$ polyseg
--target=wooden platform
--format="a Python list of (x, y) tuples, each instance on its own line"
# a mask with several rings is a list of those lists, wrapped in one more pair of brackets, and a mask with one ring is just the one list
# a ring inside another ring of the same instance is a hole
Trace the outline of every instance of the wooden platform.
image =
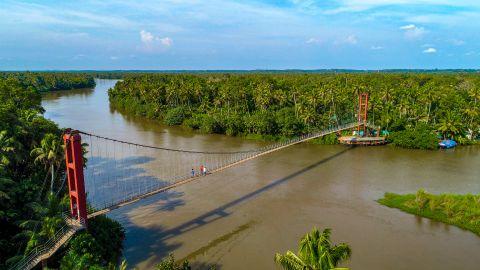
[(384, 137), (367, 137), (347, 136), (343, 136), (339, 138), (339, 142), (342, 144), (353, 145), (362, 145), (366, 146), (373, 145), (383, 145), (387, 143), (386, 138)]

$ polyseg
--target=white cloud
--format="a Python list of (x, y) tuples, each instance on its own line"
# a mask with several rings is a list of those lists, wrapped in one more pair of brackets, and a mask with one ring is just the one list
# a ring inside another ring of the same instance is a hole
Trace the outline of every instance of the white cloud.
[(379, 46), (371, 46), (371, 50), (383, 50), (384, 48), (385, 47)]
[(343, 45), (341, 44), (356, 45), (358, 43), (358, 39), (355, 35), (351, 34), (353, 35), (348, 35), (348, 36), (343, 38), (337, 39), (333, 42), (333, 45)]
[(167, 37), (163, 38), (158, 38), (157, 36), (156, 40), (160, 41), (160, 43), (168, 47), (169, 47), (173, 44), (173, 40), (171, 38)]
[(413, 24), (408, 24), (410, 25), (407, 25), (400, 27), (400, 29), (405, 31), (405, 35), (407, 38), (414, 39), (422, 37), (425, 33), (426, 32), (424, 28), (423, 27), (419, 27)]
[(353, 44), (353, 45), (358, 43), (358, 40), (356, 36), (354, 35), (349, 35), (345, 40), (346, 43)]
[(173, 44), (173, 40), (169, 37), (161, 37), (153, 35), (152, 33), (145, 30), (141, 30), (140, 33), (140, 39), (143, 44), (142, 50), (151, 52), (153, 51), (160, 50), (164, 50), (172, 46)]
[(67, 8), (63, 5), (56, 5), (52, 6), (32, 3), (14, 3), (12, 0), (12, 4), (7, 5), (8, 9), (5, 9), (0, 5), (0, 17), (2, 17), (2, 23), (16, 25), (20, 24), (41, 25), (56, 25), (92, 28), (99, 27), (120, 28), (125, 29), (135, 25), (137, 23), (122, 16), (118, 16), (114, 14), (109, 14), (109, 16), (89, 10), (85, 11), (82, 11), (78, 8)]
[[(362, 12), (381, 7), (403, 7), (411, 5), (420, 5), (443, 6), (447, 5), (452, 7), (456, 7), (474, 9), (480, 7), (480, 3), (478, 1), (468, 0), (335, 0), (338, 6), (332, 9), (328, 9), (323, 13), (328, 14), (333, 14), (353, 12)], [(289, 0), (299, 7), (305, 9), (322, 9), (322, 1), (308, 0)]]
[(140, 37), (142, 42), (145, 43), (149, 43), (153, 41), (154, 40), (154, 36), (151, 33), (144, 30), (141, 30), (140, 33)]
[(321, 43), (321, 40), (317, 38), (313, 38), (313, 37), (309, 39), (305, 42), (308, 44), (316, 44)]
[[(480, 13), (472, 10), (476, 9), (469, 9), (469, 11), (456, 12), (446, 13), (447, 14), (442, 13), (438, 14), (434, 13), (418, 14), (417, 15), (413, 14), (405, 17), (404, 20), (409, 22), (421, 24), (429, 24), (439, 26), (439, 25), (453, 27), (455, 26), (460, 27), (469, 28), (477, 26), (480, 18)], [(480, 1), (477, 2), (480, 3)]]
[(120, 58), (117, 56), (112, 56), (111, 55), (110, 60), (117, 60)]
[(408, 24), (410, 25), (407, 25), (400, 27), (400, 29), (405, 30), (412, 30), (416, 28), (417, 27), (413, 24)]
[(423, 49), (423, 53), (432, 54), (437, 52), (437, 50), (435, 48), (431, 47), (429, 48), (428, 48), (424, 50)]
[(78, 54), (73, 57), (71, 58), (74, 60), (79, 60), (87, 56), (83, 54)]
[(466, 42), (462, 40), (458, 39), (450, 39), (452, 40), (448, 40), (454, 45), (457, 46), (461, 46), (465, 44)]

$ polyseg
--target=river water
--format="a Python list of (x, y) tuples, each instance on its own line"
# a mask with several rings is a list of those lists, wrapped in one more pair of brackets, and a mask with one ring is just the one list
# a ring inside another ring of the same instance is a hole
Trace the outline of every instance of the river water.
[[(352, 257), (345, 265), (354, 269), (480, 269), (480, 237), (456, 227), (434, 222), (379, 205), (376, 200), (386, 192), (411, 193), (423, 187), (429, 192), (480, 193), (480, 147), (465, 147), (444, 151), (425, 151), (397, 149), (388, 146), (351, 148), (343, 146), (328, 146), (300, 144), (247, 162), (180, 187), (167, 193), (159, 194), (112, 212), (108, 215), (121, 222), (126, 230), (124, 254), (130, 266), (148, 270), (170, 253), (174, 253), (177, 259), (188, 258), (193, 266), (202, 269), (212, 265), (222, 269), (280, 269), (272, 262), (275, 252), (296, 251), (299, 239), (314, 227), (333, 229), (332, 241), (349, 243), (353, 251)], [(45, 116), (60, 125), (120, 139), (173, 148), (186, 146), (190, 149), (242, 149), (258, 147), (261, 143), (228, 136), (195, 134), (178, 128), (166, 127), (154, 121), (119, 113), (109, 107), (107, 90), (115, 84), (115, 80), (97, 80), (96, 88), (49, 93), (44, 95), (42, 104), (46, 110)]]

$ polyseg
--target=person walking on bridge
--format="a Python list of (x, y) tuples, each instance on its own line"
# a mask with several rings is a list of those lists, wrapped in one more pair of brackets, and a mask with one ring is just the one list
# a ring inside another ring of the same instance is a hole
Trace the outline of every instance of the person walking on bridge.
[(191, 172), (191, 176), (194, 177), (195, 175), (195, 170), (192, 168)]
[(199, 173), (200, 171), (200, 175), (203, 175), (204, 166), (202, 164), (200, 167)]

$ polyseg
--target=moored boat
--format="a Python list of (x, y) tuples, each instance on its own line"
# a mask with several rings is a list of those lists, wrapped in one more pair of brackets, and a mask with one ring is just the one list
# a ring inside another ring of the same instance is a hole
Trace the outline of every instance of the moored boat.
[(449, 140), (443, 140), (439, 142), (439, 147), (445, 149), (453, 148), (458, 145), (457, 144), (454, 140), (447, 139)]

